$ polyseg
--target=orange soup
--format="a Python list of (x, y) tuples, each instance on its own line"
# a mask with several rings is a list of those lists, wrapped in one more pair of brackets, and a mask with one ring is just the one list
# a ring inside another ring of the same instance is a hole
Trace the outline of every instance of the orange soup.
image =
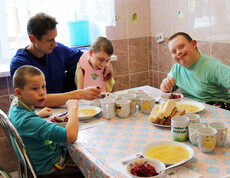
[(184, 109), (186, 113), (187, 112), (197, 112), (201, 109), (199, 107), (194, 105), (188, 104), (178, 104), (175, 106), (179, 109)]
[(78, 109), (78, 116), (88, 116), (96, 114), (98, 112), (94, 109), (89, 108), (86, 108), (82, 109)]
[(171, 144), (167, 144), (165, 145), (161, 145), (155, 146), (149, 149), (146, 154), (147, 157), (152, 159), (156, 159), (166, 164), (174, 164), (184, 160), (185, 158), (186, 160), (189, 156), (190, 155), (188, 150), (180, 146)]

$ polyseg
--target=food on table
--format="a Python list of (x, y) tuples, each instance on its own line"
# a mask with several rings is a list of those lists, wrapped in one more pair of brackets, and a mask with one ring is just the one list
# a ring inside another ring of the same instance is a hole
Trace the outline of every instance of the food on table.
[(85, 116), (95, 115), (97, 112), (97, 110), (89, 108), (84, 108), (82, 109), (78, 109), (78, 116), (82, 116), (80, 117)]
[(163, 145), (158, 145), (151, 148), (147, 151), (146, 156), (151, 159), (156, 159), (166, 164), (174, 164), (182, 161), (188, 158), (189, 158), (190, 155), (188, 150), (180, 146), (171, 144), (167, 144)]
[(131, 174), (136, 176), (143, 177), (151, 177), (157, 175), (158, 175), (158, 174), (155, 169), (155, 167), (147, 163), (142, 163), (144, 164), (137, 164), (137, 165), (132, 167), (131, 172)]
[(197, 112), (201, 109), (199, 107), (191, 104), (178, 104), (175, 106), (179, 109), (184, 109), (186, 113), (187, 111), (187, 113), (190, 112)]
[(50, 121), (55, 123), (66, 122), (68, 121), (68, 116), (67, 118), (68, 111), (63, 112), (65, 113), (58, 114), (50, 117), (49, 119)]
[(175, 116), (181, 116), (185, 114), (185, 110), (183, 109), (179, 109), (176, 107), (176, 103), (172, 100), (168, 100), (165, 104), (164, 102), (160, 107), (154, 107), (151, 112), (150, 115), (149, 120), (154, 123), (162, 125), (171, 125), (171, 118)]
[(109, 93), (101, 93), (99, 96), (99, 98), (106, 98), (104, 97), (109, 96)]
[(169, 99), (177, 99), (181, 98), (181, 95), (177, 94), (173, 94), (173, 92), (169, 97)]

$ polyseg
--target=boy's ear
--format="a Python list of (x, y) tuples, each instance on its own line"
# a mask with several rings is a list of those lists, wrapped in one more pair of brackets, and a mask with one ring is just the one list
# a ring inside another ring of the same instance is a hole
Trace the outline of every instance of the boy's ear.
[(196, 40), (192, 40), (191, 44), (196, 48), (197, 46), (197, 41)]
[(16, 88), (15, 91), (15, 95), (19, 98), (23, 97), (22, 96), (21, 90), (18, 88)]
[(93, 49), (90, 49), (89, 51), (89, 55), (92, 56), (93, 52)]
[(30, 33), (29, 38), (32, 43), (35, 43), (35, 36), (32, 34), (31, 35)]

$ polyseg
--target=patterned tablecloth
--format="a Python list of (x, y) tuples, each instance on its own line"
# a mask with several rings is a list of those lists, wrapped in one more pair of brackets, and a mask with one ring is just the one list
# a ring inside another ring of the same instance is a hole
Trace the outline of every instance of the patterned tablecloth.
[[(100, 125), (87, 129), (82, 130), (79, 132), (78, 141), (68, 146), (72, 157), (83, 173), (87, 177), (127, 177), (124, 174), (115, 168), (109, 167), (109, 163), (113, 162), (133, 154), (140, 152), (144, 146), (152, 142), (163, 141), (171, 141), (170, 132), (170, 128), (159, 127), (155, 126), (148, 120), (149, 114), (138, 116), (140, 117), (117, 118), (106, 120), (105, 124)], [(228, 137), (226, 142), (222, 147), (218, 147), (211, 153), (204, 153), (199, 150), (197, 146), (195, 146), (188, 141), (184, 143), (193, 149), (195, 153), (193, 158), (183, 164), (183, 166), (199, 174), (203, 175), (203, 177), (220, 177), (230, 173), (230, 138)], [(230, 125), (230, 112), (216, 107), (205, 104), (205, 109), (199, 113), (202, 122), (206, 123), (224, 121)], [(161, 95), (161, 90), (148, 86), (145, 86), (134, 89), (139, 90), (144, 90), (150, 95), (156, 97)], [(100, 114), (96, 119), (105, 121)]]

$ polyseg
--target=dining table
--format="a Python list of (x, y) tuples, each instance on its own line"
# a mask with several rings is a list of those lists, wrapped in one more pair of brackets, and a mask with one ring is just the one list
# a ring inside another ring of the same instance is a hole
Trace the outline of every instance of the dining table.
[[(82, 172), (85, 177), (129, 177), (123, 164), (122, 161), (132, 158), (141, 153), (142, 149), (147, 145), (154, 142), (165, 141), (172, 141), (171, 132), (170, 127), (157, 126), (150, 122), (149, 119), (150, 114), (145, 114), (141, 112), (138, 112), (125, 118), (116, 117), (111, 119), (104, 119), (102, 113), (97, 114), (96, 116), (88, 120), (79, 121), (79, 132), (77, 141), (68, 145), (68, 149), (73, 160)], [(184, 172), (191, 172), (190, 177), (194, 177), (217, 178), (223, 177), (229, 174), (230, 176), (230, 139), (228, 136), (225, 143), (222, 147), (216, 147), (213, 152), (207, 153), (201, 152), (197, 146), (192, 144), (189, 140), (183, 143), (187, 145), (193, 149), (194, 153), (192, 158), (178, 167), (176, 171), (179, 172), (181, 167), (181, 173), (177, 175), (167, 174), (167, 177), (189, 177), (182, 173)], [(210, 105), (203, 103), (205, 107), (203, 110), (197, 113), (200, 117), (200, 123), (225, 122), (230, 126), (230, 111), (226, 110)], [(160, 89), (149, 86), (144, 86), (140, 87), (132, 88), (132, 90), (143, 91), (148, 93), (148, 95), (152, 96), (156, 99), (160, 97), (163, 92)], [(93, 105), (93, 101), (79, 100), (79, 106), (84, 105)], [(66, 108), (64, 107), (54, 108), (55, 114), (63, 112)], [(184, 97), (180, 100), (194, 101)]]

